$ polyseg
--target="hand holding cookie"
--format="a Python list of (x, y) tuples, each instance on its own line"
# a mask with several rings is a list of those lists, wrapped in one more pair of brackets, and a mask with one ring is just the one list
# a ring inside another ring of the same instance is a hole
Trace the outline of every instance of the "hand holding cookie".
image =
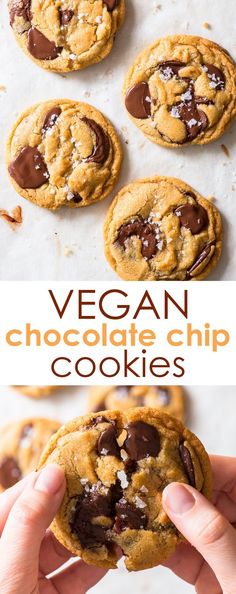
[(2, 594), (30, 594), (34, 592), (38, 594), (55, 594), (72, 594), (76, 591), (85, 592), (96, 584), (105, 574), (104, 570), (97, 568), (92, 571), (83, 561), (78, 561), (74, 564), (50, 579), (46, 576), (60, 568), (71, 558), (71, 553), (58, 543), (48, 528), (61, 503), (65, 489), (65, 481), (63, 471), (55, 465), (51, 465), (38, 475), (33, 473), (0, 496), (0, 590)]

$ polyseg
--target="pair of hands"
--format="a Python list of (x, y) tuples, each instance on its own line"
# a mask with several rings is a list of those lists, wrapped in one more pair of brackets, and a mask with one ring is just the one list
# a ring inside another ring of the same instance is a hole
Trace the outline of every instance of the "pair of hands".
[[(79, 560), (50, 578), (46, 576), (61, 568), (72, 555), (59, 544), (48, 528), (60, 505), (65, 491), (65, 478), (61, 468), (51, 465), (42, 470), (40, 474), (32, 474), (0, 496), (0, 594), (67, 594), (83, 594), (95, 585), (106, 573), (103, 569), (87, 566), (83, 561)], [(163, 504), (168, 515), (190, 544), (181, 544), (166, 565), (185, 581), (195, 586), (196, 594), (236, 594), (236, 459), (221, 457), (211, 457), (213, 472), (213, 505), (194, 489), (188, 485), (170, 484), (163, 493)]]

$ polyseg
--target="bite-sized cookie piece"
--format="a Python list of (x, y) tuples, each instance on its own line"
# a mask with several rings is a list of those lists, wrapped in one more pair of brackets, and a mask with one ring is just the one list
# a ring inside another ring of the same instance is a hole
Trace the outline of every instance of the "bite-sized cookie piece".
[(164, 412), (169, 414), (183, 421), (185, 416), (185, 400), (183, 388), (178, 386), (94, 386), (89, 390), (88, 403), (88, 410), (92, 412), (97, 412), (107, 410), (115, 410), (124, 411), (130, 408), (139, 407), (151, 407), (160, 409)]
[(25, 53), (39, 66), (45, 69), (60, 72), (78, 70), (100, 61), (108, 55), (112, 48), (115, 35), (123, 22), (125, 14), (125, 0), (8, 0), (10, 23), (17, 41)]
[(19, 392), (31, 398), (38, 399), (44, 398), (50, 396), (56, 390), (61, 388), (61, 386), (30, 386), (26, 385), (28, 386), (14, 386), (15, 389)]
[(40, 461), (40, 468), (49, 463), (58, 463), (65, 471), (67, 486), (64, 500), (52, 526), (55, 536), (67, 549), (83, 558), (86, 563), (109, 568), (116, 568), (117, 556), (115, 545), (121, 548), (126, 559), (126, 565), (129, 570), (138, 570), (148, 568), (163, 562), (171, 555), (182, 538), (165, 513), (162, 504), (162, 493), (165, 486), (174, 481), (178, 481), (193, 485), (207, 497), (211, 495), (211, 472), (209, 460), (203, 446), (196, 437), (177, 420), (155, 409), (147, 408), (135, 408), (124, 412), (114, 411), (92, 414), (78, 418), (64, 426), (50, 441)]
[(25, 476), (36, 468), (43, 450), (51, 437), (60, 427), (60, 423), (54, 420), (42, 418), (31, 418), (9, 423), (5, 426), (0, 428), (0, 492), (11, 487)]
[(153, 177), (131, 183), (120, 191), (110, 206), (106, 219), (104, 229), (105, 253), (108, 260), (119, 276), (125, 280), (202, 280), (211, 272), (220, 258), (222, 246), (222, 232), (221, 217), (216, 207), (181, 180), (173, 178), (161, 177)]
[(7, 165), (11, 181), (17, 192), (24, 197), (40, 206), (52, 209), (56, 209), (64, 205), (71, 207), (80, 207), (89, 205), (106, 197), (114, 187), (119, 176), (122, 158), (121, 144), (111, 123), (96, 108), (84, 103), (62, 99), (48, 101), (35, 105), (24, 112), (17, 120), (10, 135), (7, 146)]
[(133, 121), (150, 140), (166, 147), (178, 147), (190, 144), (204, 144), (214, 141), (224, 133), (226, 127), (236, 114), (236, 65), (226, 50), (209, 40), (194, 36), (182, 35), (176, 35), (160, 39), (139, 54), (134, 64), (128, 73), (124, 85), (124, 96), (126, 108)]

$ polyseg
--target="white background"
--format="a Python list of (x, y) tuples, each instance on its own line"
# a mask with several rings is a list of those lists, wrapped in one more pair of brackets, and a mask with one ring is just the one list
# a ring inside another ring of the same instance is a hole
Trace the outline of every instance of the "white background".
[[(130, 121), (121, 103), (121, 88), (125, 74), (138, 52), (159, 36), (176, 33), (199, 34), (210, 38), (226, 47), (235, 58), (236, 54), (235, 0), (164, 0), (127, 0), (127, 16), (124, 27), (117, 36), (114, 49), (106, 60), (83, 71), (62, 76), (44, 71), (31, 62), (22, 52), (16, 43), (8, 23), (6, 4), (4, 0), (0, 16), (0, 56), (1, 64), (0, 85), (6, 85), (6, 92), (0, 92), (0, 208), (12, 209), (19, 203), (23, 209), (23, 225), (14, 232), (1, 220), (0, 246), (1, 250), (0, 279), (53, 279), (108, 280), (117, 278), (106, 262), (103, 253), (102, 227), (110, 199), (94, 206), (76, 210), (62, 209), (57, 213), (48, 212), (17, 196), (8, 180), (3, 162), (5, 141), (17, 114), (36, 102), (56, 97), (63, 97), (91, 102), (103, 111), (112, 121), (120, 131), (124, 150), (124, 162), (121, 179), (116, 189), (137, 178), (158, 174), (180, 177), (198, 190), (204, 196), (214, 195), (218, 206), (223, 214), (225, 235), (223, 258), (211, 278), (229, 280), (236, 278), (236, 192), (231, 189), (236, 180), (235, 159), (236, 154), (234, 141), (236, 124), (219, 141), (208, 146), (170, 150), (154, 145), (143, 136)], [(231, 159), (226, 158), (220, 147), (222, 141), (229, 148)], [(213, 28), (207, 31), (202, 25), (207, 20)], [(161, 10), (156, 9), (161, 3)]]
[[(236, 408), (236, 387), (198, 387), (194, 386), (186, 389), (188, 409), (188, 415), (187, 424), (199, 437), (203, 442), (209, 453), (236, 456), (235, 428)], [(20, 394), (9, 388), (0, 388), (0, 398), (1, 424), (16, 418), (23, 418), (29, 416), (47, 416), (58, 419), (63, 423), (84, 412), (86, 408), (86, 389), (70, 387), (55, 394), (50, 398), (36, 402)], [(91, 591), (95, 594), (118, 594), (132, 592), (136, 594), (187, 594), (193, 594), (193, 589), (185, 584), (166, 569), (160, 567), (142, 572), (128, 574), (123, 568), (109, 573), (101, 583)]]

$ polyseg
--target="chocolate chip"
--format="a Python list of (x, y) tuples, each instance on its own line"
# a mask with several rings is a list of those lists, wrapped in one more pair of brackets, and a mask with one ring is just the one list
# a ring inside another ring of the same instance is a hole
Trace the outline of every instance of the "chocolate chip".
[(16, 17), (22, 17), (27, 23), (31, 21), (31, 13), (30, 9), (31, 5), (31, 0), (10, 0), (9, 4), (10, 24), (12, 26), (13, 26), (15, 18)]
[(91, 425), (92, 423), (92, 426), (102, 423), (110, 423), (110, 422), (106, 417), (102, 416), (98, 416), (93, 419), (92, 420)]
[(27, 46), (29, 51), (33, 57), (39, 60), (52, 60), (56, 59), (63, 49), (61, 47), (57, 47), (55, 43), (47, 38), (36, 28), (32, 27), (28, 33), (28, 42)]
[(195, 474), (193, 465), (191, 455), (189, 451), (184, 445), (185, 444), (180, 444), (179, 449), (181, 459), (190, 484), (191, 486), (195, 487), (196, 485), (195, 478)]
[(42, 130), (45, 131), (52, 128), (54, 126), (58, 119), (62, 111), (60, 107), (53, 107), (47, 114), (44, 121)]
[(138, 461), (149, 456), (157, 457), (160, 451), (160, 439), (159, 434), (157, 430), (154, 426), (141, 421), (137, 421), (129, 424), (126, 429), (128, 434), (123, 447), (126, 451), (132, 460)]
[(132, 474), (135, 473), (137, 469), (137, 465), (136, 461), (129, 459), (128, 458), (125, 462), (125, 471), (127, 475), (128, 479), (130, 479)]
[(118, 5), (119, 4), (119, 0), (103, 0), (106, 6), (107, 6), (108, 12), (112, 12)]
[(79, 195), (81, 194), (75, 193), (74, 193), (70, 199), (70, 201), (72, 201), (77, 204), (83, 201), (83, 198)]
[(117, 435), (116, 428), (112, 425), (110, 423), (109, 427), (100, 434), (97, 445), (97, 450), (99, 455), (109, 455), (114, 456), (118, 458), (120, 458), (120, 450), (117, 441)]
[(142, 119), (146, 119), (151, 116), (151, 98), (148, 83), (146, 82), (142, 82), (135, 85), (129, 89), (126, 95), (125, 102), (126, 107), (129, 113), (135, 118)]
[(60, 24), (63, 25), (67, 25), (71, 20), (73, 18), (74, 14), (73, 10), (67, 9), (65, 10), (59, 9), (59, 14)]
[(211, 249), (211, 246), (214, 244), (212, 243), (208, 243), (204, 248), (190, 269), (188, 270), (186, 274), (186, 278), (190, 278), (191, 277), (191, 273), (205, 260), (210, 253)]
[(182, 226), (190, 230), (193, 235), (197, 234), (204, 230), (207, 226), (209, 221), (207, 211), (199, 204), (190, 204), (186, 203), (176, 208), (174, 212), (177, 217), (179, 218), (181, 226)]
[(125, 243), (128, 238), (134, 236), (138, 236), (142, 243), (142, 248), (141, 252), (144, 258), (149, 260), (156, 254), (157, 250), (157, 226), (153, 223), (143, 219), (141, 217), (133, 221), (124, 225), (119, 229), (118, 236), (117, 240), (122, 247), (125, 247)]
[(49, 175), (47, 168), (42, 155), (36, 147), (27, 146), (22, 149), (20, 153), (16, 158), (9, 166), (9, 172), (11, 176), (22, 189), (36, 189), (40, 187), (47, 182)]
[(75, 510), (70, 523), (71, 530), (78, 538), (82, 546), (83, 547), (89, 549), (101, 545), (106, 544), (107, 538), (106, 534), (108, 529), (107, 525), (96, 524), (93, 522), (94, 518), (104, 516), (110, 518), (112, 511), (111, 495), (110, 492), (105, 496), (95, 491), (90, 491), (86, 494), (78, 497)]
[(0, 465), (0, 483), (3, 489), (6, 489), (11, 487), (17, 483), (22, 477), (22, 474), (17, 462), (15, 458), (6, 456), (1, 462)]
[(158, 397), (158, 401), (162, 406), (166, 406), (171, 403), (170, 402), (171, 398), (170, 397), (170, 393), (168, 388), (158, 386), (156, 389)]
[(91, 155), (84, 159), (84, 162), (92, 162), (99, 163), (103, 164), (107, 159), (110, 151), (110, 143), (108, 137), (100, 125), (92, 119), (88, 118), (86, 116), (80, 119), (85, 123), (86, 123), (95, 135), (95, 144)]
[(163, 62), (158, 65), (158, 68), (161, 72), (164, 78), (164, 79), (168, 80), (174, 76), (178, 76), (179, 75), (179, 71), (180, 69), (185, 67), (186, 64), (180, 61), (176, 61), (172, 60), (174, 61), (167, 61)]
[(224, 90), (225, 88), (225, 77), (222, 71), (215, 66), (214, 65), (205, 63), (203, 67), (203, 68), (207, 73), (208, 77), (210, 80), (210, 87), (217, 91), (220, 90)]
[(133, 504), (122, 498), (116, 505), (116, 518), (114, 527), (114, 531), (119, 534), (123, 530), (127, 528), (132, 529), (145, 529), (147, 525), (148, 520), (146, 515), (142, 508), (138, 508)]

